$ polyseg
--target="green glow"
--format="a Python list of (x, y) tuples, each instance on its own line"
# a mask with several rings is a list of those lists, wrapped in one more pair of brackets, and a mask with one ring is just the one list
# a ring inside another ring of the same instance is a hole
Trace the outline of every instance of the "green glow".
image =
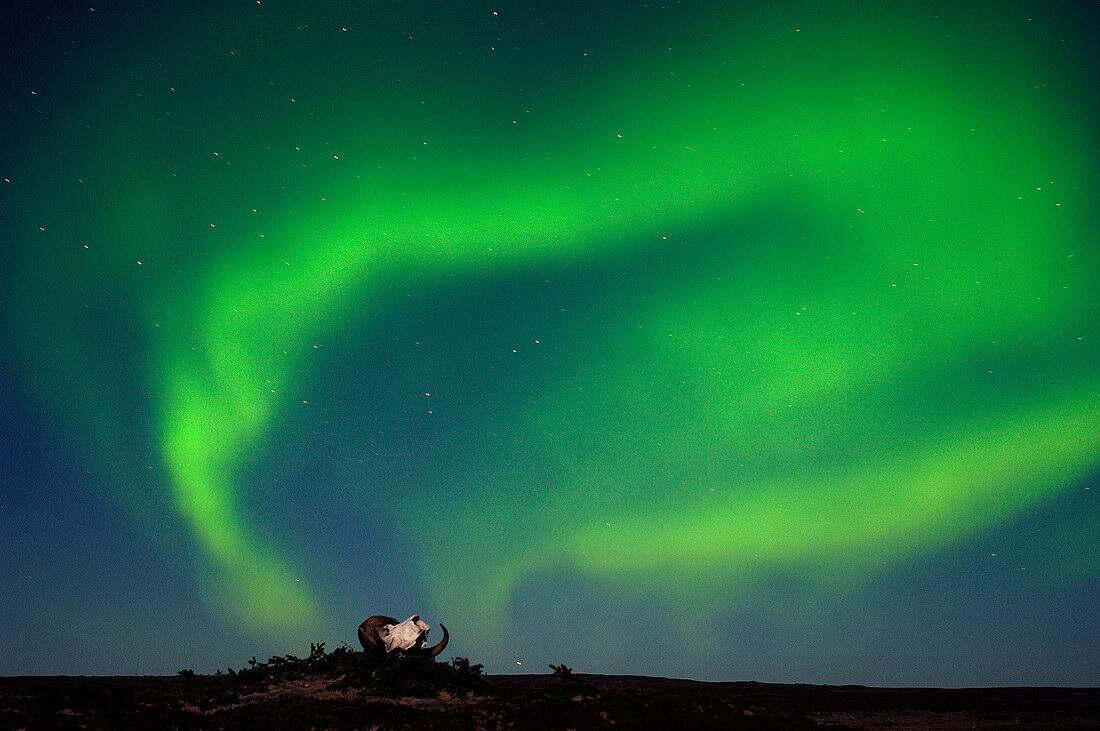
[[(214, 595), (252, 627), (296, 627), (317, 620), (319, 599), (248, 521), (240, 471), (274, 449), (264, 441), (301, 398), (318, 345), (359, 317), (384, 318), (397, 288), (426, 297), (445, 280), (476, 281), (565, 261), (598, 267), (660, 247), (668, 257), (708, 255), (717, 263), (619, 305), (591, 334), (600, 367), (562, 365), (570, 380), (530, 383), (533, 394), (506, 405), (542, 477), (507, 465), (510, 456), (489, 450), (453, 492), (386, 519), (417, 548), (423, 579), (444, 613), (458, 614), (481, 643), (499, 638), (516, 585), (555, 565), (625, 586), (656, 581), (674, 595), (708, 579), (733, 584), (779, 566), (810, 576), (842, 563), (844, 580), (979, 532), (1047, 499), (1095, 466), (1100, 452), (1096, 355), (1095, 130), (1066, 106), (1027, 96), (1032, 78), (1050, 75), (1037, 39), (984, 36), (979, 49), (905, 13), (867, 20), (859, 6), (833, 11), (776, 12), (752, 20), (715, 15), (707, 29), (679, 28), (670, 58), (606, 59), (597, 90), (547, 89), (539, 101), (558, 112), (527, 119), (484, 89), (466, 104), (451, 101), (412, 155), (401, 143), (416, 115), (378, 121), (368, 100), (347, 113), (376, 121), (327, 157), (305, 200), (252, 223), (248, 193), (225, 216), (233, 230), (171, 287), (134, 284), (142, 320), (167, 322), (174, 336), (149, 338), (147, 383), (155, 404), (156, 438), (176, 506), (206, 559), (223, 574)], [(169, 193), (136, 182), (120, 213), (127, 239), (157, 240)], [(460, 136), (478, 113), (523, 121), (517, 143)], [(366, 510), (376, 486), (351, 484), (347, 491)], [(1041, 373), (1042, 385), (1004, 377), (996, 368)], [(135, 258), (125, 253), (108, 269), (116, 275)]]

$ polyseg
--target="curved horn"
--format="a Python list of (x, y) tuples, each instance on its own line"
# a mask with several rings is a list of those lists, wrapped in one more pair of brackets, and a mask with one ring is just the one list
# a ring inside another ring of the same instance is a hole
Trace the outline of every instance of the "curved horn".
[(378, 635), (378, 631), (386, 624), (396, 625), (399, 621), (394, 618), (381, 615), (373, 615), (366, 620), (358, 627), (358, 638), (365, 651), (378, 655), (386, 654), (385, 646)]
[(440, 642), (436, 645), (432, 647), (423, 649), (425, 656), (429, 658), (434, 658), (442, 652), (448, 644), (449, 638), (449, 634), (446, 626), (441, 623), (439, 624), (443, 632), (443, 636)]

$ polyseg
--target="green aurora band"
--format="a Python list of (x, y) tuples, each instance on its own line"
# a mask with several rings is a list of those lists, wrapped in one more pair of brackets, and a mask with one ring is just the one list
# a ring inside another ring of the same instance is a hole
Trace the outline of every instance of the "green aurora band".
[[(253, 630), (292, 632), (318, 623), (324, 605), (267, 528), (253, 524), (244, 506), (250, 466), (278, 452), (277, 430), (308, 404), (308, 385), (324, 378), (320, 348), (392, 315), (406, 292), (430, 304), (434, 288), (542, 271), (622, 271), (639, 289), (591, 318), (587, 345), (558, 343), (537, 331), (499, 357), (520, 359), (539, 349), (563, 354), (557, 365), (523, 383), (523, 394), (479, 412), (489, 423), (505, 413), (515, 436), (505, 446), (454, 433), (447, 442), (472, 455), (449, 484), (427, 485), (391, 514), (378, 501), (399, 494), (346, 467), (347, 503), (376, 514), (411, 546), (435, 611), (483, 646), (502, 642), (516, 590), (539, 572), (564, 569), (625, 594), (654, 594), (685, 608), (680, 622), (723, 611), (731, 596), (769, 571), (784, 571), (826, 592), (842, 592), (874, 571), (980, 533), (1050, 499), (1094, 468), (1100, 460), (1095, 128), (1048, 52), (1055, 44), (1014, 17), (1011, 33), (964, 17), (941, 19), (856, 7), (830, 12), (812, 6), (758, 13), (743, 9), (670, 30), (669, 50), (603, 59), (587, 85), (540, 88), (538, 114), (517, 112), (510, 93), (481, 88), (439, 99), (427, 122), (414, 116), (425, 91), (413, 78), (404, 93), (374, 89), (366, 76), (346, 95), (305, 87), (292, 104), (315, 106), (310, 179), (296, 204), (281, 209), (263, 161), (243, 161), (246, 173), (212, 167), (246, 157), (226, 143), (208, 169), (226, 177), (229, 202), (205, 224), (174, 196), (168, 162), (154, 162), (164, 138), (150, 132), (135, 167), (113, 162), (117, 191), (100, 240), (115, 252), (91, 270), (78, 264), (60, 278), (75, 294), (54, 303), (38, 288), (46, 265), (30, 254), (14, 309), (18, 333), (39, 317), (61, 329), (81, 304), (121, 292), (142, 353), (135, 378), (153, 406), (149, 427), (172, 500), (207, 565), (211, 599)], [(43, 366), (52, 343), (24, 336), (27, 368), (72, 414), (107, 473), (134, 459), (121, 443), (134, 428), (102, 385), (104, 367), (86, 352)], [(244, 113), (221, 123), (245, 150), (254, 124), (259, 138), (292, 139), (296, 122), (261, 122)], [(174, 211), (184, 211), (202, 254), (187, 255), (166, 231)], [(141, 520), (148, 482), (136, 469), (118, 488)], [(99, 113), (129, 129), (153, 123), (126, 105)], [(643, 269), (681, 257), (696, 262), (664, 278)], [(44, 207), (27, 201), (25, 224), (37, 231)], [(278, 51), (238, 44), (260, 64)], [(174, 155), (212, 155), (195, 139)], [(78, 241), (47, 227), (69, 251)], [(70, 115), (97, 105), (91, 94)]]

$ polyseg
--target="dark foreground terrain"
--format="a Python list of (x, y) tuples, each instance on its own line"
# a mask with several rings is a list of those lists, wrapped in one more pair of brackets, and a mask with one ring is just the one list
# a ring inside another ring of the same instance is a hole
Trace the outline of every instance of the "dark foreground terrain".
[(308, 658), (280, 657), (239, 670), (206, 677), (188, 673), (167, 677), (0, 677), (0, 728), (110, 728), (462, 729), (707, 728), (796, 729), (823, 728), (958, 729), (983, 728), (1100, 729), (1100, 689), (1034, 688), (970, 689), (888, 689), (853, 686), (784, 685), (738, 682), (714, 683), (636, 676), (579, 675), (562, 666), (547, 675), (484, 676), (461, 657), (448, 664), (413, 658), (375, 660), (344, 648), (329, 654), (317, 646)]

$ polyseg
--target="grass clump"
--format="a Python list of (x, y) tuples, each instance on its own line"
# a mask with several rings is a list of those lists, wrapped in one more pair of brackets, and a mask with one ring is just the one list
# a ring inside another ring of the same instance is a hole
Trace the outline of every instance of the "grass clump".
[(572, 676), (572, 669), (564, 664), (558, 665), (550, 664), (549, 667), (553, 670), (553, 674), (558, 677), (567, 678)]
[(246, 667), (236, 670), (218, 671), (213, 675), (198, 675), (188, 669), (179, 672), (185, 697), (191, 697), (200, 708), (225, 705), (238, 702), (241, 696), (256, 693), (267, 687), (294, 680), (319, 679), (330, 681), (330, 687), (335, 690), (355, 689), (364, 694), (385, 697), (435, 697), (444, 692), (454, 696), (465, 697), (471, 693), (487, 693), (492, 688), (482, 674), (482, 665), (472, 665), (466, 658), (454, 658), (450, 664), (419, 656), (399, 654), (376, 656), (343, 646), (327, 653), (322, 643), (312, 645), (308, 657), (300, 658), (293, 655), (274, 656), (265, 662), (252, 658)]

